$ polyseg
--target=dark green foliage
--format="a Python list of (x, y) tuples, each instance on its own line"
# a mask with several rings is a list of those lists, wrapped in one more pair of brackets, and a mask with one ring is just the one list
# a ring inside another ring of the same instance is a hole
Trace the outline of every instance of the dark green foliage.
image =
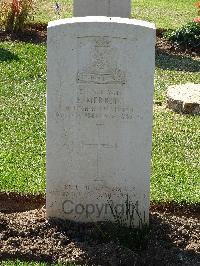
[(194, 49), (200, 48), (200, 23), (194, 22), (190, 22), (185, 25), (177, 30), (173, 31), (168, 31), (165, 33), (165, 37), (169, 40), (177, 44), (185, 47), (186, 48), (196, 48)]

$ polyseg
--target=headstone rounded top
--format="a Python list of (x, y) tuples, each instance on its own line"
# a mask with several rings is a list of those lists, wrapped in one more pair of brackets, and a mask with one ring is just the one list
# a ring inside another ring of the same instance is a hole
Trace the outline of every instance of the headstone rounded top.
[(48, 22), (48, 29), (52, 27), (57, 27), (57, 26), (73, 24), (78, 23), (76, 24), (91, 23), (100, 23), (104, 24), (104, 25), (109, 23), (118, 24), (118, 25), (121, 24), (132, 25), (138, 27), (144, 27), (148, 29), (153, 30), (154, 34), (153, 32), (154, 36), (156, 32), (154, 31), (156, 30), (155, 25), (154, 23), (149, 22), (141, 20), (124, 18), (115, 17), (95, 16), (88, 16), (86, 17), (74, 17), (65, 19), (61, 19), (53, 21)]
[(130, 18), (131, 14), (131, 0), (74, 0), (74, 6), (73, 15), (74, 17), (95, 16), (119, 17)]
[(200, 84), (186, 83), (188, 84), (178, 85), (173, 85), (168, 88), (167, 93), (167, 103), (168, 107), (179, 113), (183, 113), (200, 114)]

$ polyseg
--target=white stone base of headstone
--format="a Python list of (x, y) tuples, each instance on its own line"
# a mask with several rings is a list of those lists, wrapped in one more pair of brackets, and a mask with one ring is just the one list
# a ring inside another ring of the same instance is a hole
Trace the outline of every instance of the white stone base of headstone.
[(135, 20), (101, 17), (85, 17), (68, 19), (50, 22), (48, 28), (48, 79), (47, 114), (47, 218), (51, 217), (83, 222), (111, 221), (137, 227), (147, 223), (149, 219), (149, 199), (152, 119), (155, 48), (155, 29), (153, 24)]

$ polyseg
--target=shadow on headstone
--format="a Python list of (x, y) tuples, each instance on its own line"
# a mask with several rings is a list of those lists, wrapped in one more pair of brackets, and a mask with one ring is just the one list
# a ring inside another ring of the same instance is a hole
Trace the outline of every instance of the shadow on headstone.
[(8, 50), (3, 48), (0, 48), (0, 62), (12, 61), (13, 60), (18, 61), (19, 59), (18, 55), (16, 55)]

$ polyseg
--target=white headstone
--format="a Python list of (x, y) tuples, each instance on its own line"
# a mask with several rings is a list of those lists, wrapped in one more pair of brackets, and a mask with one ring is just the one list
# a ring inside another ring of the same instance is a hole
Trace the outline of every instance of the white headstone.
[(74, 0), (74, 17), (95, 16), (120, 17), (129, 18), (131, 15), (131, 0)]
[(68, 19), (50, 22), (48, 28), (48, 86), (47, 109), (47, 216), (72, 220), (80, 222), (113, 221), (121, 222), (127, 225), (141, 226), (142, 223), (148, 223), (149, 211), (150, 166), (151, 152), (152, 118), (155, 48), (155, 29), (153, 24), (136, 20), (101, 17), (85, 17)]

